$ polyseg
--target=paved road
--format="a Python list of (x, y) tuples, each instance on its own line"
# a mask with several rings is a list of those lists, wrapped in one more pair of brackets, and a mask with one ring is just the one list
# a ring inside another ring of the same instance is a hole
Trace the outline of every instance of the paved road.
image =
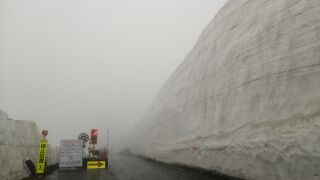
[(185, 168), (172, 166), (147, 160), (134, 156), (125, 155), (119, 154), (112, 154), (110, 158), (109, 167), (107, 170), (88, 170), (66, 171), (57, 171), (44, 179), (49, 180), (221, 180), (207, 174), (201, 173), (197, 171), (191, 170)]

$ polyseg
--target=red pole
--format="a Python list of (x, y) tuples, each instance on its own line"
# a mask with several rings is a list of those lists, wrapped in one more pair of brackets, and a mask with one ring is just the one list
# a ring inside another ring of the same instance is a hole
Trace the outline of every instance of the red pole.
[(108, 128), (107, 141), (107, 158), (109, 154), (109, 130)]

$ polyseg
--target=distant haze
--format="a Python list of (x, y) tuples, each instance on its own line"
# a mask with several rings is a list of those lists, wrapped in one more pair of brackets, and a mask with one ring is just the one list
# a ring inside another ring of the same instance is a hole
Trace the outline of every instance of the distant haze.
[(99, 128), (104, 134), (109, 127), (111, 138), (111, 147), (128, 134), (150, 104), (161, 86), (192, 48), (201, 32), (225, 2), (224, 0), (92, 0), (0, 0), (0, 108), (8, 113), (10, 117), (14, 119), (35, 121), (40, 129), (49, 129), (48, 139), (53, 144), (58, 146), (60, 139), (71, 138), (76, 138), (80, 132), (88, 132), (92, 128)]

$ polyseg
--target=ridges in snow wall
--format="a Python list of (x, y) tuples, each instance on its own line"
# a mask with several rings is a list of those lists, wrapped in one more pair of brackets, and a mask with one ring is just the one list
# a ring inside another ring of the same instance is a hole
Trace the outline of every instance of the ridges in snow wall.
[(251, 179), (319, 179), (320, 165), (320, 85), (320, 0), (229, 0), (203, 32), (194, 48), (161, 89), (154, 101), (134, 131), (131, 149), (136, 153), (165, 162), (180, 164), (217, 171), (233, 176)]

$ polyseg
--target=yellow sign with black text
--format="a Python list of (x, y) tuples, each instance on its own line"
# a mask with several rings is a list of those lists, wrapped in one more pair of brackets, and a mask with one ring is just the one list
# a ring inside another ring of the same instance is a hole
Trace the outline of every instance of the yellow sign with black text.
[(38, 160), (36, 169), (36, 173), (39, 174), (44, 174), (45, 166), (46, 156), (48, 143), (47, 140), (41, 140), (39, 147), (38, 156)]
[(106, 161), (88, 161), (87, 164), (87, 169), (105, 169), (106, 167)]

